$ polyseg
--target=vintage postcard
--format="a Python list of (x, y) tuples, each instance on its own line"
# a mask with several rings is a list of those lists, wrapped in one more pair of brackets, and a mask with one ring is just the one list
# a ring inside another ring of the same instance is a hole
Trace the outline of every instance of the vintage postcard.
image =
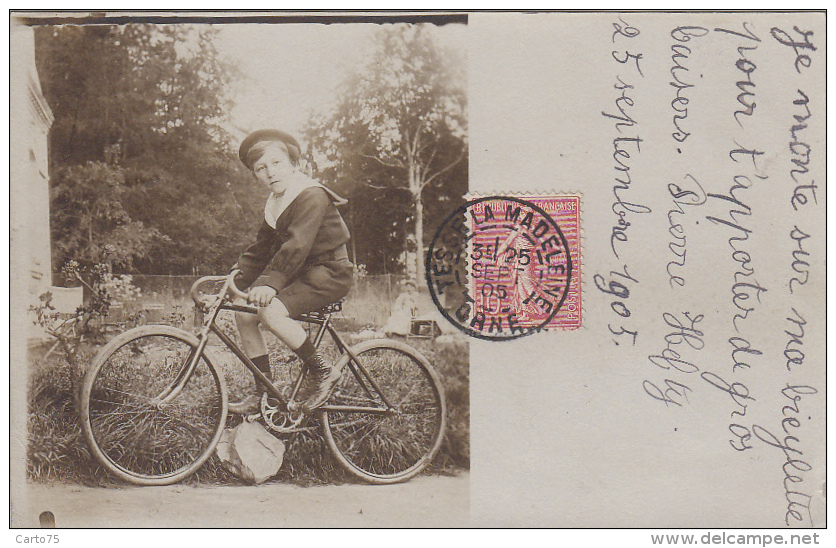
[(825, 233), (826, 22), (824, 12), (294, 13), (13, 13), (11, 20), (11, 516), (11, 527), (495, 527), (713, 529), (766, 528), (789, 539), (799, 529), (826, 528)]

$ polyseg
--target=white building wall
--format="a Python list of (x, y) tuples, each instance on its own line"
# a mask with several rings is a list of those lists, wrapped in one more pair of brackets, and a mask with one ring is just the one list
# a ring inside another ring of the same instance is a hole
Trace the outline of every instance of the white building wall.
[(35, 64), (34, 32), (32, 28), (16, 24), (11, 29), (10, 70), (11, 74), (10, 97), (10, 237), (13, 296), (18, 290), (18, 295), (25, 296), (26, 306), (37, 303), (39, 296), (51, 288), (51, 259), (49, 217), (48, 130), (54, 118), (42, 94)]
[(51, 288), (51, 261), (49, 229), (49, 199), (47, 137), (53, 117), (42, 96), (35, 64), (34, 33), (32, 29), (18, 24), (14, 17), (10, 17), (10, 260), (10, 350), (8, 367), (9, 373), (10, 446), (11, 514), (19, 513), (21, 501), (25, 501), (27, 420), (27, 381), (30, 372), (27, 356), (27, 345), (35, 340), (48, 339), (43, 331), (35, 327), (32, 321), (34, 315), (28, 312), (29, 306), (38, 303), (38, 296)]

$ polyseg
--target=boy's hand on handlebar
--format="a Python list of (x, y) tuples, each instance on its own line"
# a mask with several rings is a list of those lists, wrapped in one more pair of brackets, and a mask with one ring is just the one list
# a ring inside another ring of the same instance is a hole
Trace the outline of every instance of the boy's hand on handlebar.
[(259, 307), (264, 307), (268, 305), (277, 294), (277, 290), (269, 286), (258, 286), (250, 289), (248, 296), (248, 301), (253, 304)]

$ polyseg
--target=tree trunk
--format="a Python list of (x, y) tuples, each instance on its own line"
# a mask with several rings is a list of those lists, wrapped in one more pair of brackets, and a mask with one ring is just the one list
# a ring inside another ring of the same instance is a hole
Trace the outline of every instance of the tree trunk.
[(353, 264), (357, 267), (356, 249), (356, 238), (354, 218), (354, 212), (353, 201), (349, 200), (348, 204), (349, 210), (350, 233), (351, 255), (351, 260)]
[(408, 148), (407, 158), (408, 188), (412, 195), (415, 211), (415, 241), (416, 245), (415, 254), (415, 267), (416, 285), (420, 286), (420, 282), (425, 278), (425, 272), (423, 256), (423, 218), (422, 181), (420, 175), (420, 167), (415, 160), (415, 157)]
[(420, 287), (420, 283), (424, 280), (425, 276), (424, 245), (423, 247), (423, 202), (421, 192), (414, 196), (415, 202), (416, 220), (415, 218), (416, 226), (415, 230), (416, 236), (416, 261), (417, 287)]

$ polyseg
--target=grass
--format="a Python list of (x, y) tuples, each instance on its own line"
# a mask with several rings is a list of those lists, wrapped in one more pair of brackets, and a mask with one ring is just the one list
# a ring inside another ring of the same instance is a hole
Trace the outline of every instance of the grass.
[[(91, 485), (115, 485), (121, 483), (92, 460), (81, 431), (77, 410), (77, 398), (84, 365), (92, 360), (98, 348), (89, 346), (79, 352), (79, 365), (74, 366), (59, 352), (44, 358), (42, 349), (29, 352), (30, 370), (28, 390), (28, 476), (35, 481), (58, 481)], [(467, 340), (447, 338), (447, 342), (409, 339), (409, 343), (423, 353), (434, 366), (442, 379), (446, 392), (448, 408), (447, 431), (440, 450), (426, 473), (445, 474), (469, 468), (469, 356)], [(302, 485), (355, 481), (332, 457), (319, 428), (282, 438), (286, 445), (284, 462), (278, 475), (271, 481), (290, 482)], [(186, 483), (234, 484), (241, 482), (225, 469), (214, 454)], [(272, 337), (268, 337), (274, 378), (288, 379), (300, 364), (292, 353)], [(252, 375), (239, 365), (222, 367), (232, 401), (254, 389)], [(345, 333), (355, 332), (380, 320), (375, 317), (342, 318), (337, 321), (338, 332)], [(383, 303), (368, 307), (375, 316), (382, 315)], [(324, 346), (323, 354), (333, 356), (337, 352), (333, 347)], [(227, 316), (220, 322), (231, 328), (231, 318)]]
[[(27, 425), (29, 433), (29, 441), (27, 449), (27, 473), (30, 478), (48, 481), (62, 480), (75, 483), (92, 484), (97, 483), (94, 478), (100, 473), (99, 466), (92, 461), (82, 434), (77, 409), (76, 387), (80, 384), (81, 372), (62, 356), (55, 354), (46, 359), (37, 356), (41, 353), (36, 350), (30, 353), (30, 372), (28, 388), (28, 410)], [(80, 360), (88, 360), (91, 355), (90, 348), (80, 351)]]

